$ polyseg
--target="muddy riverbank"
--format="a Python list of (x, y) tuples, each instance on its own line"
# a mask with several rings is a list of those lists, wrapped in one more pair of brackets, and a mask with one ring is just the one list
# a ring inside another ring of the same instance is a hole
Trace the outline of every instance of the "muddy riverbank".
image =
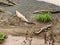
[[(57, 43), (55, 45), (57, 44), (59, 45), (58, 43), (60, 42), (60, 13), (57, 13), (57, 14), (52, 14), (53, 17), (54, 17), (54, 19), (53, 22), (50, 22), (50, 23), (41, 23), (41, 22), (38, 22), (34, 19), (34, 17), (36, 14), (33, 14), (34, 11), (36, 11), (36, 10), (42, 10), (43, 9), (44, 10), (48, 9), (48, 10), (60, 10), (60, 7), (50, 4), (44, 2), (36, 1), (36, 0), (19, 0), (17, 1), (17, 0), (11, 0), (17, 4), (13, 6), (7, 6), (7, 5), (0, 5), (0, 8), (2, 8), (5, 9), (5, 12), (3, 13), (3, 12), (0, 12), (0, 32), (2, 32), (6, 34), (9, 37), (5, 40), (5, 42), (2, 43), (2, 45), (17, 45), (18, 44), (18, 45), (44, 45), (45, 43), (44, 43), (45, 40), (44, 40), (44, 33), (41, 33), (40, 35), (35, 35), (34, 32), (39, 31), (39, 29), (49, 24), (52, 24), (53, 25), (52, 29), (49, 30), (52, 30), (55, 36), (55, 42)], [(32, 22), (34, 22), (35, 23), (35, 25), (32, 24), (28, 24), (20, 20), (18, 17), (16, 17), (16, 13), (15, 13), (17, 9), (19, 12), (22, 13), (23, 15), (26, 16), (27, 19)], [(31, 39), (31, 36), (33, 40), (32, 40), (32, 42), (31, 42), (31, 40), (30, 40), (30, 42), (28, 40), (26, 42), (24, 40), (25, 40), (26, 34), (28, 34), (29, 39)], [(6, 0), (1, 0), (2, 2), (6, 2)], [(43, 38), (41, 39), (41, 38)], [(20, 42), (22, 42), (20, 43)], [(41, 42), (43, 42), (41, 43)], [(25, 44), (25, 43), (27, 43)], [(49, 34), (49, 33), (48, 33)], [(24, 42), (23, 41), (24, 41)], [(32, 43), (32, 44), (31, 44)]]

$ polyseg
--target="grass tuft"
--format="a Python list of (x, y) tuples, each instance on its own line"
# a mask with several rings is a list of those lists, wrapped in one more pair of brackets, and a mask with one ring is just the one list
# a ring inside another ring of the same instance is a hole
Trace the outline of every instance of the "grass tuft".
[(1, 31), (0, 33), (0, 41), (3, 41), (4, 39), (4, 35)]
[(52, 15), (51, 17), (50, 12), (46, 12), (48, 13), (37, 14), (35, 17), (36, 20), (39, 21), (44, 22), (48, 22), (52, 20)]

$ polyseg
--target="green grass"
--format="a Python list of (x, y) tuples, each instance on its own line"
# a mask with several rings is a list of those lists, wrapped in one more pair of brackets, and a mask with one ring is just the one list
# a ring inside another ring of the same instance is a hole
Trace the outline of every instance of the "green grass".
[(50, 12), (46, 12), (48, 13), (37, 14), (35, 17), (36, 20), (39, 21), (44, 22), (48, 22), (52, 20), (52, 15), (51, 17)]
[(3, 41), (4, 39), (4, 35), (1, 31), (0, 33), (0, 41)]

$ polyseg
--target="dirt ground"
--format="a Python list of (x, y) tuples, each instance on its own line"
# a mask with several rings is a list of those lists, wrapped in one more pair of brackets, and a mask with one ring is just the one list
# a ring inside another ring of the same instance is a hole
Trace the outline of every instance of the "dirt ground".
[[(3, 21), (1, 21), (1, 23), (0, 23), (1, 25), (0, 25), (0, 32), (2, 32), (5, 33), (8, 37), (7, 39), (5, 39), (5, 41), (1, 45), (16, 45), (19, 44), (20, 45), (21, 44), (21, 45), (47, 45), (45, 44), (45, 39), (44, 39), (44, 32), (42, 32), (40, 35), (36, 35), (33, 33), (35, 31), (36, 32), (36, 31), (39, 31), (39, 29), (50, 24), (52, 24), (54, 26), (49, 30), (48, 33), (49, 34), (49, 32), (51, 30), (53, 31), (53, 33), (56, 36), (54, 37), (55, 42), (54, 45), (58, 44), (59, 45), (59, 42), (60, 42), (60, 31), (59, 30), (60, 30), (60, 18), (59, 18), (60, 16), (59, 14), (55, 14), (53, 16), (54, 17), (54, 20), (51, 22), (50, 23), (42, 23), (42, 22), (38, 22), (36, 20), (34, 20), (34, 15), (31, 20), (30, 20), (35, 23), (35, 25), (32, 24), (28, 24), (20, 20), (19, 18), (13, 16), (12, 17), (7, 18), (7, 20), (5, 20), (6, 19), (6, 17), (4, 16), (3, 15), (1, 17), (0, 20), (3, 20)], [(29, 34), (26, 36), (26, 34)], [(14, 21), (15, 19), (16, 21)], [(18, 22), (16, 22), (18, 20)], [(8, 19), (10, 19), (8, 20)], [(16, 20), (16, 19), (18, 19)], [(11, 24), (11, 23), (13, 23)], [(27, 31), (29, 31), (27, 32)], [(31, 41), (31, 40), (33, 40)], [(5, 15), (5, 14), (4, 14)], [(7, 17), (8, 17), (8, 16)], [(3, 17), (3, 18), (2, 17)], [(1, 19), (2, 18), (2, 19)], [(11, 20), (12, 19), (12, 20)], [(3, 23), (2, 22), (3, 22)], [(32, 37), (32, 38), (31, 38)], [(27, 39), (26, 39), (27, 38)], [(36, 42), (37, 41), (37, 42)]]
[[(49, 35), (49, 31), (52, 30), (54, 37), (54, 41), (55, 39), (54, 45), (59, 45), (60, 43), (60, 13), (55, 14), (51, 14), (54, 19), (52, 22), (47, 23), (37, 22), (34, 18), (35, 14), (32, 13), (36, 10), (38, 10), (42, 9), (40, 10), (44, 9), (55, 10), (59, 10), (60, 8), (60, 7), (50, 4), (48, 4), (44, 2), (39, 2), (35, 0), (36, 1), (32, 0), (23, 0), (25, 1), (21, 0), (17, 1), (18, 0), (12, 0), (12, 1), (17, 3), (17, 5), (13, 6), (11, 6), (1, 5), (0, 8), (6, 9), (5, 10), (4, 14), (3, 12), (0, 12), (0, 32), (2, 32), (7, 35), (8, 38), (7, 39), (6, 38), (4, 42), (0, 44), (1, 45), (18, 45), (16, 44), (21, 45), (48, 45), (46, 44), (45, 43), (44, 35), (45, 33), (44, 32), (40, 33), (42, 34), (36, 35), (32, 32), (36, 32), (40, 30), (39, 29), (50, 24), (54, 25), (53, 26), (48, 32)], [(24, 15), (25, 15), (28, 20), (35, 23), (35, 25), (33, 24), (28, 24), (24, 22), (17, 17), (16, 16), (15, 11), (18, 10)], [(0, 0), (5, 2), (7, 0)]]

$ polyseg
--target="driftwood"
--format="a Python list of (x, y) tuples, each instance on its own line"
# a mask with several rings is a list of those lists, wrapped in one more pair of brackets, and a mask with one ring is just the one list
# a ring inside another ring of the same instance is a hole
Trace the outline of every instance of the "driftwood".
[(14, 5), (6, 2), (0, 2), (0, 5), (5, 5), (12, 6)]
[(48, 11), (51, 12), (50, 10), (38, 10), (33, 12), (34, 14), (43, 13), (47, 13)]
[(52, 10), (36, 10), (38, 11), (34, 11), (34, 14), (46, 13), (49, 12), (53, 14), (58, 13), (60, 13), (60, 11)]
[(11, 1), (12, 0), (7, 0), (9, 4), (10, 2), (11, 4), (16, 5), (16, 3)]
[(37, 35), (41, 33), (41, 32), (45, 32), (46, 31), (53, 26), (52, 25), (53, 24), (48, 25), (44, 27), (43, 27), (37, 32), (34, 33), (37, 34)]

